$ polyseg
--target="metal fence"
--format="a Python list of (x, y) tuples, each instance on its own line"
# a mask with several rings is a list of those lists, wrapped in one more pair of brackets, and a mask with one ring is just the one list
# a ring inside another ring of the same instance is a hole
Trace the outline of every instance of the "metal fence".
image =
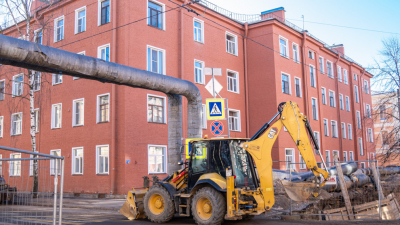
[(62, 207), (63, 193), (64, 171), (64, 158), (56, 154), (50, 155), (0, 146), (0, 151), (4, 157), (0, 161), (0, 224), (57, 224), (62, 224)]

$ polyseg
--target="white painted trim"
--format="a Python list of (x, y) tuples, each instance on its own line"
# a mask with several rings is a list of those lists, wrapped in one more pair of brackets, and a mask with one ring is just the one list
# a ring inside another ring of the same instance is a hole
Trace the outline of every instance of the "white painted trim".
[[(295, 150), (294, 148), (285, 148), (285, 162), (286, 160), (286, 156), (291, 156), (286, 154), (286, 150), (292, 150), (292, 155), (293, 161), (290, 163), (296, 163)], [(292, 168), (296, 169), (296, 164), (291, 164)], [(284, 169), (288, 170), (291, 168), (287, 168), (287, 165), (285, 165), (285, 166), (286, 168)], [(287, 161), (286, 163), (288, 163)]]
[[(72, 116), (72, 127), (77, 127), (84, 126), (84, 124), (85, 118), (84, 120), (85, 99), (83, 98), (79, 98), (81, 99), (74, 99), (73, 101), (73, 105), (72, 109), (73, 107)], [(76, 115), (75, 111), (76, 109), (76, 105), (75, 103), (79, 101), (82, 101), (83, 105), (82, 115), (83, 117), (83, 123), (78, 125), (76, 124), (75, 123), (76, 119)]]
[[(40, 111), (39, 108), (35, 108), (37, 109), (34, 109), (34, 113), (38, 112), (38, 115), (37, 115), (39, 118), (39, 119), (38, 123), (40, 122)], [(37, 129), (38, 131), (37, 131), (34, 133), (39, 133), (39, 131), (39, 129)], [(38, 126), (40, 125), (38, 124), (35, 124), (37, 128)]]
[[(55, 103), (57, 104), (52, 104), (51, 111), (51, 129), (58, 129), (62, 128), (62, 103)], [(54, 113), (54, 107), (58, 105), (60, 105), (60, 127), (55, 127), (54, 121), (55, 117), (53, 116), (55, 116)]]
[[(294, 96), (297, 97), (302, 98), (302, 88), (301, 83), (302, 85), (301, 78), (294, 76), (295, 83), (294, 81), (295, 91)], [(300, 80), (299, 81), (300, 95), (301, 96), (296, 96), (296, 79)]]
[[(349, 161), (354, 161), (354, 151), (349, 151), (349, 156)], [(351, 156), (352, 154), (352, 157), (350, 157)], [(351, 159), (350, 160), (350, 158), (351, 158)]]
[(347, 151), (343, 151), (343, 161), (347, 161), (345, 162), (349, 161), (347, 154)]
[[(332, 107), (336, 107), (336, 100), (335, 91), (329, 89), (329, 93), (328, 91), (329, 95), (328, 97), (329, 101), (329, 106)], [(330, 95), (331, 91), (333, 94), (333, 100), (334, 106), (331, 106), (330, 101)]]
[(374, 134), (372, 128), (368, 128), (367, 132), (368, 134), (368, 141), (371, 143), (375, 142), (374, 141)]
[[(282, 74), (287, 75), (288, 76), (289, 86), (289, 95), (292, 95), (291, 86), (291, 75), (287, 73), (281, 71), (281, 92), (282, 90)], [(283, 92), (282, 92), (284, 94), (288, 94)]]
[[(318, 99), (314, 97), (311, 97), (312, 101), (314, 98), (316, 105), (316, 120), (318, 121), (319, 120), (318, 109)], [(312, 107), (312, 104), (311, 105)]]
[[(56, 175), (55, 174), (53, 170), (53, 167), (55, 170), (55, 162), (57, 162), (53, 159), (50, 159), (50, 166), (49, 171), (50, 169), (50, 175), (52, 176)], [(54, 152), (59, 151), (60, 153), (60, 157), (61, 155), (61, 149), (56, 149), (54, 150), (50, 150), (50, 155), (54, 155), (51, 153)], [(58, 169), (60, 172), (61, 175), (61, 168), (58, 168)], [(33, 161), (32, 159), (31, 161)], [(60, 164), (61, 166), (61, 163)]]
[[(293, 59), (293, 61), (299, 64), (300, 64), (300, 57), (299, 53), (300, 49), (298, 44), (294, 42), (292, 42)], [(298, 61), (295, 60), (294, 47), (295, 46), (297, 46), (297, 57)]]
[[(98, 12), (97, 10), (98, 18), (98, 26), (101, 26), (102, 25), (101, 22), (101, 3), (104, 1), (108, 1), (106, 0), (98, 0)], [(109, 0), (110, 2), (110, 11), (109, 9), (110, 13), (110, 21), (107, 23), (103, 24), (103, 25), (108, 24), (111, 22), (112, 17), (111, 14), (112, 12), (111, 5), (112, 7), (111, 0)]]
[(349, 83), (348, 71), (345, 69), (343, 69), (343, 76), (344, 84), (348, 85)]
[(338, 160), (341, 161), (340, 156), (340, 151), (338, 150), (332, 150), (332, 158), (334, 158), (336, 152), (338, 156)]
[[(312, 50), (308, 49), (308, 55), (307, 54), (308, 58), (309, 58), (313, 60), (315, 60), (315, 52)], [(309, 53), (311, 53), (312, 58), (308, 57), (311, 55)]]
[[(324, 118), (323, 121), (324, 132), (324, 136), (329, 137), (329, 131), (330, 129), (329, 120)], [(326, 126), (327, 128), (325, 133), (325, 124), (324, 124), (326, 121)]]
[[(327, 95), (330, 93), (326, 91), (328, 90), (324, 87), (322, 86), (321, 85), (321, 89), (323, 89), (325, 93), (325, 97), (323, 98), (322, 95), (322, 90), (321, 93), (321, 99), (323, 99), (322, 101), (323, 105), (328, 105), (327, 104)], [(325, 100), (325, 104), (324, 103)]]
[[(158, 5), (162, 7), (163, 25), (163, 26), (162, 30), (166, 31), (166, 20), (165, 13), (166, 15), (165, 10), (165, 4), (162, 3), (158, 1), (154, 0), (150, 0), (146, 1), (146, 13), (147, 17), (151, 16), (148, 14), (148, 6), (149, 8), (148, 3), (149, 1)], [(149, 25), (149, 20), (147, 20), (147, 24)], [(158, 27), (157, 29), (159, 29)]]
[[(24, 87), (23, 89), (24, 85), (24, 75), (23, 73), (19, 73), (21, 74), (14, 75), (12, 79), (12, 97), (17, 97), (23, 95), (23, 93), (24, 91), (23, 92)], [(20, 95), (14, 95), (15, 91), (14, 87), (15, 77), (20, 77), (18, 76), (22, 76), (23, 80), (22, 78), (22, 94)]]
[[(53, 41), (54, 43), (64, 40), (65, 34), (65, 20), (64, 15), (63, 15), (55, 19), (54, 20), (54, 34)], [(61, 20), (64, 20), (63, 27), (63, 32), (62, 39), (57, 41), (57, 22)]]
[[(195, 59), (194, 60), (194, 83), (201, 84), (203, 84), (204, 86), (205, 82), (205, 76), (204, 71), (205, 65), (204, 61), (199, 60)], [(200, 63), (202, 66), (201, 70), (202, 74), (202, 78), (201, 76), (202, 82), (200, 83), (201, 82), (196, 82), (196, 77), (195, 73), (196, 69), (196, 62)]]
[[(326, 69), (326, 73), (328, 77), (334, 79), (334, 75), (333, 64), (331, 61), (327, 60), (326, 61), (326, 65), (327, 65)], [(332, 65), (331, 66), (331, 70), (332, 74), (329, 74), (328, 71), (328, 64)]]
[(196, 42), (204, 44), (205, 43), (204, 36), (205, 31), (204, 33), (205, 28), (204, 25), (204, 21), (199, 19), (195, 17), (193, 19), (193, 37), (194, 35), (194, 31), (195, 27), (194, 26), (194, 22), (197, 22), (201, 24), (201, 31), (202, 35), (201, 36), (202, 40), (200, 41), (198, 41), (193, 38)]
[[(310, 69), (312, 68), (313, 69), (314, 79), (314, 85), (316, 86), (312, 86), (311, 83), (310, 81), (310, 86), (314, 88), (318, 87), (317, 86), (316, 79), (316, 69), (314, 65), (310, 64), (309, 65)], [(311, 75), (311, 70), (310, 71), (310, 77)]]
[[(102, 45), (97, 48), (97, 58), (100, 59), (101, 59), (101, 50), (106, 49), (108, 46), (109, 50), (109, 59), (111, 62), (111, 50), (110, 43)], [(105, 59), (104, 61), (106, 61)]]
[[(34, 37), (33, 42), (37, 43), (36, 42), (37, 34), (36, 36), (37, 33), (42, 31), (44, 29), (40, 28), (35, 30), (34, 31)], [(42, 33), (42, 39), (41, 43), (38, 44), (42, 44), (43, 40), (43, 31)]]
[[(357, 147), (359, 148), (359, 152), (362, 157), (364, 155), (364, 151), (363, 146), (364, 148), (362, 141), (362, 137), (358, 137), (358, 146)], [(360, 145), (361, 142), (361, 147)]]
[[(0, 116), (0, 129), (1, 127), (0, 132), (0, 138), (3, 138), (4, 128), (4, 116)], [(0, 175), (1, 177), (1, 173)]]
[[(109, 175), (110, 169), (109, 159), (110, 157), (110, 149), (108, 144), (104, 145), (96, 145), (96, 175)], [(107, 147), (108, 149), (108, 172), (104, 173), (100, 173), (99, 170), (99, 160), (98, 162), (99, 157), (99, 153), (98, 151), (100, 147)]]
[[(21, 160), (19, 161), (9, 161), (9, 177), (21, 177), (22, 173), (22, 165)], [(11, 175), (11, 166), (10, 164), (15, 162), (19, 162), (20, 164), (20, 168), (19, 175)], [(10, 156), (11, 159), (13, 157), (11, 156), (18, 155), (20, 156), (19, 158), (21, 158), (21, 154), (22, 153), (11, 153)]]
[[(320, 56), (319, 57), (318, 62), (319, 68), (319, 72), (322, 74), (326, 74), (325, 65), (324, 66), (325, 62), (324, 57)], [(322, 59), (322, 65), (321, 63), (322, 67), (322, 71), (321, 68), (320, 64), (319, 59)]]
[(315, 134), (318, 134), (318, 143), (317, 143), (321, 151), (321, 144), (320, 146), (321, 139), (320, 132), (318, 131), (314, 131), (314, 137), (315, 139)]
[[(353, 135), (352, 124), (348, 123), (347, 126), (348, 140), (353, 140)], [(350, 128), (349, 130), (349, 126), (350, 124)]]
[(347, 127), (345, 122), (341, 122), (342, 137), (343, 139), (347, 139), (347, 134), (346, 129), (347, 131)]
[[(279, 48), (279, 52), (280, 56), (281, 56), (288, 59), (290, 58), (289, 51), (289, 43), (288, 39), (280, 35), (279, 36), (278, 42)], [(281, 47), (280, 40), (282, 40), (286, 42), (286, 56), (282, 55), (281, 52)]]
[[(166, 97), (152, 94), (147, 94), (146, 105), (146, 121), (149, 123), (164, 124), (168, 124), (167, 113), (167, 108), (168, 108), (167, 104)], [(163, 113), (164, 119), (163, 123), (153, 122), (149, 122), (147, 117), (148, 109), (148, 104), (149, 106), (148, 100), (149, 96), (158, 98), (162, 98), (163, 100), (163, 111), (164, 111)]]
[(206, 104), (202, 104), (202, 111), (203, 115), (202, 122), (202, 129), (207, 129), (207, 113)]
[[(232, 55), (238, 56), (238, 50), (239, 52), (238, 45), (238, 39), (237, 35), (234, 34), (227, 31), (225, 33), (225, 48), (226, 52)], [(233, 54), (227, 51), (226, 44), (226, 35), (227, 35), (231, 36), (235, 38), (235, 54)]]
[(338, 81), (341, 82), (343, 81), (342, 73), (342, 69), (341, 66), (337, 65), (337, 73)]
[[(99, 123), (105, 123), (110, 122), (110, 110), (111, 104), (110, 93), (107, 93), (98, 95), (97, 94), (96, 110), (96, 121), (97, 125)], [(99, 113), (100, 107), (100, 100), (99, 102), (100, 97), (102, 97), (103, 96), (108, 96), (109, 105), (108, 110), (108, 114), (107, 114), (108, 116), (107, 121), (101, 122), (99, 121), (100, 117)]]
[[(147, 158), (148, 170), (148, 174), (167, 174), (168, 172), (168, 166), (167, 159), (168, 153), (168, 149), (167, 145), (158, 145), (148, 144), (147, 149)], [(160, 147), (165, 148), (164, 157), (165, 155), (164, 160), (164, 172), (150, 172), (149, 165), (150, 165), (149, 162), (149, 148), (151, 147)]]
[(332, 135), (333, 138), (339, 138), (338, 135), (338, 124), (336, 120), (331, 120), (331, 124), (330, 123), (331, 126), (330, 127), (332, 131), (332, 127), (333, 123), (332, 122), (334, 122), (336, 126), (334, 127), (336, 127), (335, 129), (336, 137), (335, 137), (333, 132)]
[[(227, 73), (226, 71), (227, 77), (227, 91), (230, 92), (240, 94), (239, 81), (239, 72), (233, 70), (227, 69)], [(228, 72), (235, 73), (237, 77), (236, 82), (237, 92), (236, 92), (229, 90), (228, 89)]]
[[(63, 82), (63, 75), (61, 74), (54, 74), (53, 72), (52, 77), (52, 86), (59, 85), (57, 84), (62, 84)], [(53, 78), (57, 75), (61, 76), (61, 82), (55, 83), (55, 79)]]
[[(75, 10), (75, 21), (74, 34), (82, 33), (86, 31), (87, 27), (86, 25), (87, 17), (87, 13), (86, 6), (82, 6), (84, 7), (81, 7)], [(85, 29), (84, 31), (78, 32), (78, 21), (79, 17), (78, 19), (79, 14), (81, 11), (85, 11), (85, 18), (84, 25)]]
[[(233, 109), (229, 108), (228, 110), (228, 114), (227, 116), (229, 121), (229, 113), (230, 111), (235, 112), (239, 113), (238, 114), (238, 130), (231, 130), (229, 131), (236, 132), (241, 132), (241, 114), (240, 110)], [(229, 130), (229, 127), (228, 128)]]
[(149, 63), (148, 62), (149, 55), (148, 57), (148, 50), (149, 48), (157, 51), (161, 51), (163, 54), (163, 69), (162, 74), (165, 75), (166, 75), (166, 50), (159, 48), (149, 45), (147, 45), (146, 50), (146, 65), (147, 71), (150, 71), (148, 67)]
[[(331, 157), (330, 150), (325, 150), (325, 158), (327, 165), (329, 162), (329, 166), (333, 165), (332, 164), (331, 161), (332, 161)], [(329, 160), (328, 160), (326, 156), (328, 156)]]
[[(84, 173), (84, 148), (83, 146), (81, 147), (73, 147), (72, 150), (71, 161), (72, 159), (71, 166), (71, 175), (83, 175)], [(75, 155), (74, 150), (80, 150), (78, 149), (82, 149), (82, 173), (75, 173), (74, 169), (75, 167)]]
[[(362, 125), (361, 124), (361, 116), (360, 111), (356, 111), (356, 115), (357, 125), (357, 129), (361, 129)], [(360, 123), (360, 127), (359, 125)]]
[(6, 89), (5, 79), (1, 79), (3, 80), (0, 80), (0, 83), (5, 82), (3, 83), (4, 85), (3, 93), (0, 93), (1, 94), (3, 94), (3, 100), (0, 100), (0, 101), (4, 101), (5, 99), (5, 87)]
[[(10, 129), (11, 127), (10, 132), (11, 136), (15, 136), (22, 135), (23, 125), (23, 112), (20, 112), (16, 113), (12, 113), (11, 116), (11, 125)], [(13, 116), (17, 114), (21, 114), (21, 133), (19, 134), (14, 134), (12, 133), (13, 127)]]
[(343, 98), (343, 94), (339, 93), (339, 103), (340, 105), (340, 100), (342, 100), (341, 103), (342, 101), (342, 105), (339, 106), (340, 110), (345, 110), (344, 106), (345, 108), (345, 99)]
[[(345, 97), (346, 111), (350, 112), (351, 111), (350, 102), (349, 96), (346, 95)], [(347, 101), (349, 103), (347, 108)]]

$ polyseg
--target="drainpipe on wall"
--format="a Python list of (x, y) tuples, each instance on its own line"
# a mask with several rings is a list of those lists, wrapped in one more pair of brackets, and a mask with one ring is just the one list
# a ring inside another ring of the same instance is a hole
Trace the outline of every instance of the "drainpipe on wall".
[[(338, 54), (336, 62), (334, 64), (334, 68), (332, 69), (336, 70), (336, 78), (334, 75), (335, 84), (335, 89), (336, 93), (335, 94), (336, 100), (336, 104), (338, 119), (337, 129), (338, 129), (339, 148), (340, 148), (339, 152), (342, 151), (342, 155), (343, 153), (342, 137), (341, 120), (340, 108), (339, 89), (339, 85), (337, 67), (338, 66), (337, 64), (340, 60), (340, 54), (342, 54), (338, 52)], [(334, 74), (334, 70), (333, 73)], [(339, 127), (340, 125), (340, 129)]]
[[(244, 68), (245, 88), (245, 101), (246, 125), (246, 137), (250, 137), (249, 131), (250, 133), (249, 126), (249, 108), (248, 103), (249, 105), (248, 94), (248, 78), (247, 53), (247, 38), (244, 38), (243, 37), (244, 43)], [(244, 24), (245, 28), (245, 36), (247, 37), (248, 33), (248, 23), (246, 23)]]
[[(116, 84), (111, 84), (111, 140), (111, 147), (109, 151), (111, 161), (110, 166), (110, 178), (111, 194), (115, 194), (115, 172), (117, 152), (116, 149), (116, 113), (117, 113), (116, 109), (117, 89)], [(117, 64), (117, 55), (116, 51), (117, 45), (116, 46), (117, 32), (117, 18), (116, 13), (117, 5), (117, 1), (112, 1), (112, 25), (113, 29), (112, 33), (111, 52), (111, 61)]]
[[(357, 117), (356, 113), (355, 104), (351, 104), (352, 119), (353, 123), (352, 128), (352, 134), (355, 145), (354, 150), (353, 159), (357, 161), (358, 161), (357, 147), (358, 145), (357, 131), (358, 127), (357, 126), (357, 121), (356, 117)], [(354, 85), (353, 81), (354, 79), (353, 74), (353, 69), (352, 69), (354, 64), (352, 63), (351, 62), (350, 69), (350, 86), (351, 84), (350, 91), (351, 89), (350, 98), (350, 102), (355, 102), (354, 95), (355, 91), (354, 90)]]
[(308, 111), (309, 104), (307, 87), (308, 87), (307, 71), (306, 58), (305, 52), (306, 52), (305, 46), (307, 37), (307, 31), (303, 31), (302, 51), (303, 73), (303, 77), (304, 79), (303, 86), (302, 90), (304, 90), (304, 96), (305, 94), (304, 101), (304, 114), (308, 117), (309, 117), (308, 113), (309, 109)]

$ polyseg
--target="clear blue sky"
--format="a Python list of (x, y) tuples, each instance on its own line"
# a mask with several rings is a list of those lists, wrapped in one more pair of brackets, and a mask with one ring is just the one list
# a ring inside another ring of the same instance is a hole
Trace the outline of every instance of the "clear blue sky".
[(247, 14), (259, 14), (263, 11), (279, 7), (284, 7), (286, 11), (286, 19), (302, 28), (303, 25), (301, 16), (304, 15), (306, 21), (367, 29), (396, 33), (399, 34), (393, 34), (374, 32), (331, 26), (305, 22), (305, 29), (318, 38), (330, 45), (337, 44), (344, 44), (346, 54), (365, 67), (374, 65), (374, 59), (382, 47), (381, 40), (386, 37), (395, 36), (400, 38), (400, 0), (338, 0), (334, 1), (320, 0), (218, 0), (207, 0), (217, 5), (233, 12)]

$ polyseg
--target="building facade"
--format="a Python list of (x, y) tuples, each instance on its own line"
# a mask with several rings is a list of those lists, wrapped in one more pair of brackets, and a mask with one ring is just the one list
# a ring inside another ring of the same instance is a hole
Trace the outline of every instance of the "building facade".
[[(54, 4), (36, 21), (50, 21), (47, 27), (34, 27), (31, 41), (72, 52), (191, 81), (199, 88), (205, 105), (205, 99), (213, 97), (206, 87), (211, 78), (203, 73), (206, 67), (222, 68), (222, 76), (214, 76), (222, 87), (218, 95), (229, 100), (228, 114), (230, 137), (247, 138), (255, 134), (277, 111), (278, 103), (294, 100), (308, 117), (321, 148), (322, 156), (327, 161), (332, 161), (333, 155), (338, 154), (341, 160), (367, 160), (375, 150), (373, 140), (368, 132), (373, 128), (367, 115), (368, 109), (372, 105), (369, 84), (372, 77), (364, 68), (345, 55), (343, 46), (329, 46), (310, 34), (285, 20), (285, 12), (283, 8), (266, 11), (258, 15), (247, 15), (231, 13), (205, 0), (185, 6), (200, 13), (192, 13), (176, 4), (186, 4), (190, 1), (142, 0), (133, 2), (128, 0), (63, 0)], [(35, 81), (35, 99), (38, 151), (44, 153), (65, 156), (65, 192), (76, 193), (109, 193), (125, 194), (130, 188), (142, 186), (142, 177), (152, 175), (163, 177), (167, 175), (168, 148), (166, 96), (161, 93), (55, 74), (37, 73)], [(29, 92), (22, 69), (2, 65), (0, 69), (0, 90), (4, 93), (0, 99), (0, 120), (1, 132), (0, 145), (31, 150), (29, 105), (22, 97)], [(274, 146), (272, 156), (274, 161), (303, 162), (288, 132), (282, 131)], [(2, 174), (10, 179), (17, 179), (18, 174), (12, 174), (8, 164), (2, 164)], [(203, 135), (214, 137), (210, 130), (210, 123), (203, 114)], [(4, 31), (5, 35), (21, 38), (14, 25)], [(288, 169), (288, 162), (275, 162), (273, 168)], [(35, 1), (31, 8), (40, 9), (42, 1)], [(10, 158), (10, 152), (0, 151), (3, 158)], [(186, 112), (183, 110), (183, 127), (186, 127)], [(305, 163), (292, 167), (296, 169), (305, 168)], [(187, 106), (184, 99), (183, 109)]]

